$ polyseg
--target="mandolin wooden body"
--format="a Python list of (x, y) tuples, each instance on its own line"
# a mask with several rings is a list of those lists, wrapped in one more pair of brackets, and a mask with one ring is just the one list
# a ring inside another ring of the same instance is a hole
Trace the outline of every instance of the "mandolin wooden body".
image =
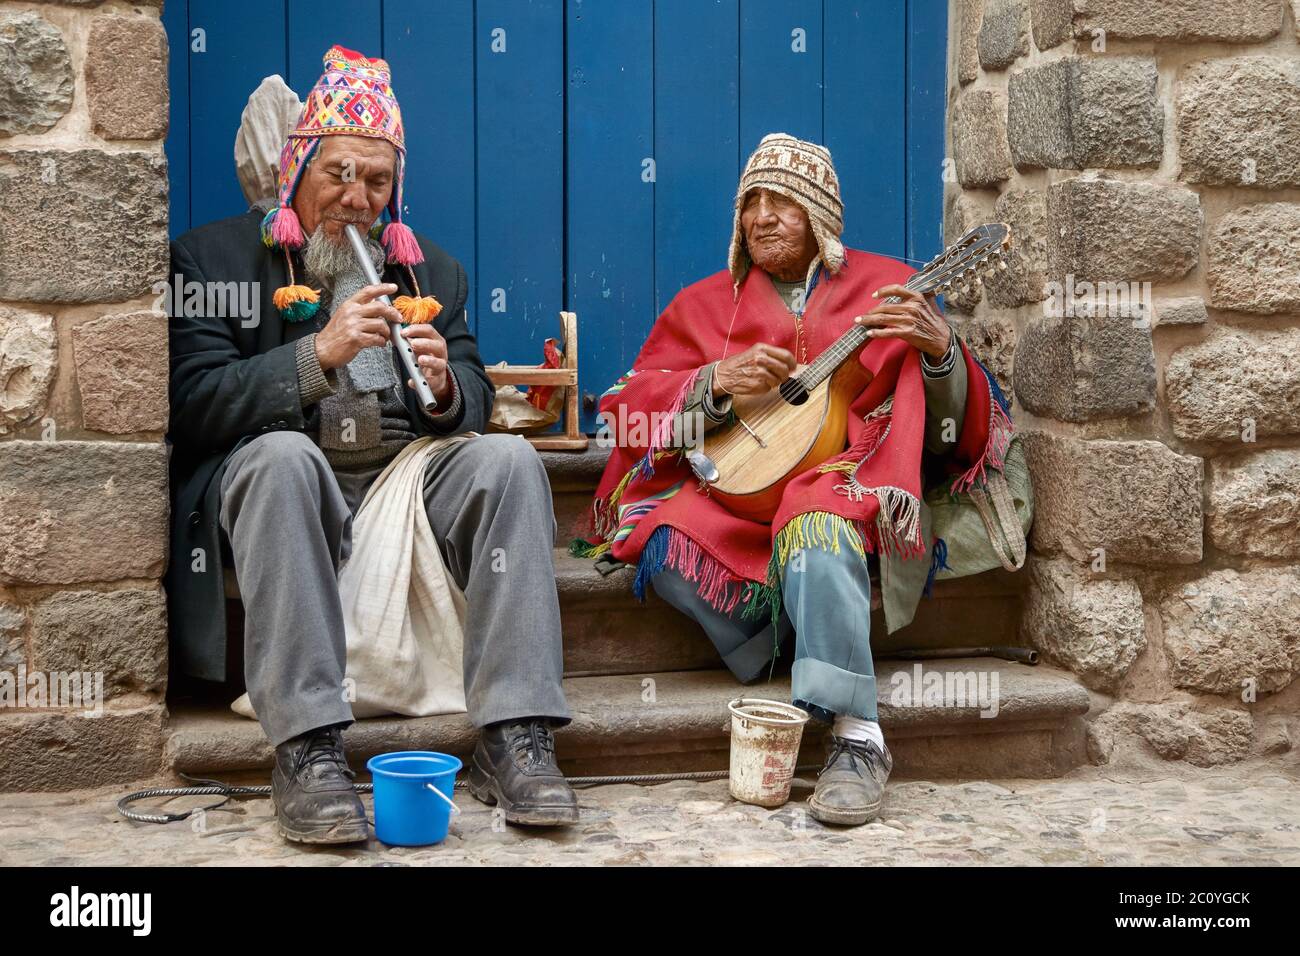
[(734, 412), (749, 428), (739, 422), (706, 434), (702, 449), (718, 469), (718, 480), (709, 485), (710, 494), (735, 515), (769, 523), (775, 514), (785, 488), (792, 479), (841, 452), (846, 447), (849, 406), (873, 376), (854, 357), (810, 392), (808, 400), (798, 406), (787, 403), (776, 390), (760, 395), (737, 395), (732, 398)]

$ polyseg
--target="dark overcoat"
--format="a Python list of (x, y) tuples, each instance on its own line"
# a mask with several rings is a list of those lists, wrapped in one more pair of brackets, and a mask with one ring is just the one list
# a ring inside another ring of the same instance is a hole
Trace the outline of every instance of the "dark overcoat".
[[(175, 665), (184, 673), (218, 682), (226, 678), (226, 624), (219, 495), (225, 464), (233, 451), (256, 436), (276, 430), (305, 430), (307, 409), (301, 404), (293, 341), (285, 342), (285, 324), (271, 302), (274, 291), (289, 283), (284, 253), (264, 246), (260, 238), (261, 211), (255, 210), (191, 230), (171, 243), (171, 288), (183, 294), (172, 296), (170, 326), (170, 462), (171, 510), (170, 560), (165, 580)], [(413, 268), (422, 294), (435, 296), (445, 306), (433, 325), (447, 341), (449, 359), (462, 394), (462, 410), (455, 421), (439, 429), (423, 416), (410, 389), (402, 388), (417, 433), (443, 435), (486, 428), (494, 394), (466, 320), (467, 277), (457, 260), (417, 233), (425, 261)], [(216, 285), (188, 286), (192, 283), (255, 283), (250, 301), (257, 303), (256, 321), (232, 306), (235, 296), (205, 298), (203, 309), (184, 290), (217, 289)], [(400, 294), (414, 295), (405, 267), (387, 266), (381, 279), (398, 285)], [(394, 352), (394, 363), (401, 382), (407, 379)]]

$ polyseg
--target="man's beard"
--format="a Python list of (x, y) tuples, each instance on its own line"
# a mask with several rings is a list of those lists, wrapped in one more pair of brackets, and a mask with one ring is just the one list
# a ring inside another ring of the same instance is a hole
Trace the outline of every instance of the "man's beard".
[[(322, 221), (308, 239), (303, 251), (303, 261), (308, 271), (319, 280), (331, 284), (342, 274), (358, 268), (351, 245), (343, 235), (337, 243), (327, 236)], [(382, 246), (362, 231), (363, 239), (377, 272), (382, 273), (385, 256)]]

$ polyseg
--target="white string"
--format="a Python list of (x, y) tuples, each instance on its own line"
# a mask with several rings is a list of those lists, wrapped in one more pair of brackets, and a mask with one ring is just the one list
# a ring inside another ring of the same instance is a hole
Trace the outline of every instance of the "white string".
[(739, 308), (741, 298), (743, 298), (743, 288), (741, 296), (737, 298), (729, 324), (723, 351), (719, 361), (726, 358), (735, 318)]

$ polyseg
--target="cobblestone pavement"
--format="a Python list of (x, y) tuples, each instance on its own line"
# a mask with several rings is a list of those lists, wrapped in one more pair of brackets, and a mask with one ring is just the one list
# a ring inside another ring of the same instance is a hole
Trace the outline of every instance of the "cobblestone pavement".
[[(301, 849), (280, 840), (267, 799), (247, 799), (195, 820), (164, 825), (129, 823), (113, 809), (121, 790), (52, 794), (0, 794), (0, 863), (11, 865), (156, 864), (202, 865), (677, 864), (1029, 864), (1300, 865), (1300, 808), (1296, 780), (1266, 767), (1137, 781), (1111, 780), (1089, 767), (1063, 779), (951, 783), (891, 781), (881, 820), (860, 828), (827, 828), (808, 816), (802, 803), (811, 790), (811, 780), (797, 780), (792, 802), (777, 810), (765, 810), (731, 801), (725, 781), (610, 786), (581, 790), (581, 824), (564, 831), (539, 831), (503, 826), (494, 811), (459, 791), (450, 837), (440, 846), (415, 849), (387, 847), (376, 840), (350, 848)], [(177, 799), (168, 806), (177, 809), (202, 804), (203, 798)]]

